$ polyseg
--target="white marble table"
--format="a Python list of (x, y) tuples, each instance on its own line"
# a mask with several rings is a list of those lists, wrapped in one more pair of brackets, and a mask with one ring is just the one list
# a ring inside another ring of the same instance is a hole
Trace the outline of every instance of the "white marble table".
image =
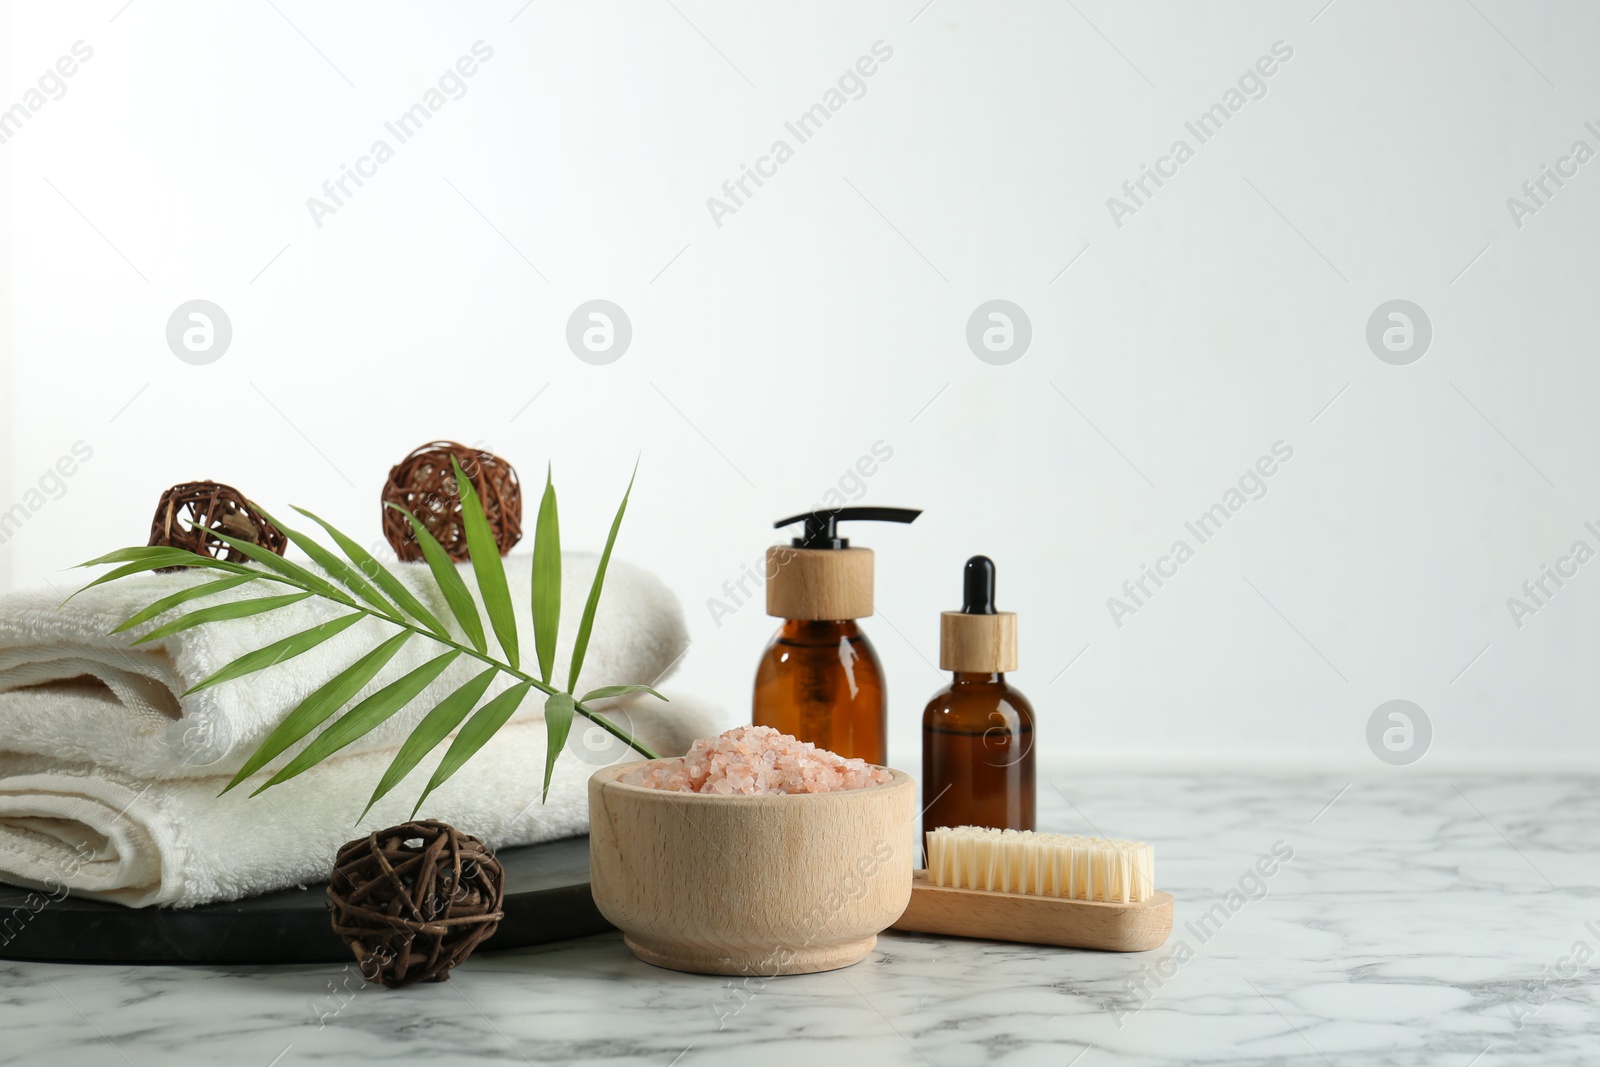
[[(480, 955), (446, 983), (396, 992), (361, 987), (351, 967), (208, 968), (0, 964), (0, 1063), (170, 1065), (570, 1063), (677, 1065), (841, 1062), (846, 1055), (876, 1064), (1436, 1064), (1482, 1067), (1600, 1063), (1600, 778), (1466, 775), (1450, 778), (1398, 770), (1352, 781), (1345, 776), (1050, 776), (1041, 790), (1042, 827), (1142, 837), (1156, 844), (1158, 881), (1178, 897), (1178, 927), (1161, 951), (1121, 956), (887, 934), (869, 960), (843, 971), (749, 983), (656, 970), (631, 958), (615, 934), (523, 951)], [(1249, 873), (1277, 844), (1293, 855), (1266, 879)], [(1190, 927), (1221, 901), (1203, 932)], [(1228, 911), (1225, 894), (1243, 887)]]

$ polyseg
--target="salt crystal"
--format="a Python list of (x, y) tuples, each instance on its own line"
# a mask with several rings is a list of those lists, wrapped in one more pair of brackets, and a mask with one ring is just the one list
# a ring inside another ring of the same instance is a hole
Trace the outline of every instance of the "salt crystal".
[(891, 772), (857, 758), (847, 759), (769, 727), (741, 726), (712, 738), (695, 741), (685, 756), (663, 760), (620, 776), (623, 783), (670, 791), (732, 795), (755, 795), (819, 793), (859, 789), (891, 781)]

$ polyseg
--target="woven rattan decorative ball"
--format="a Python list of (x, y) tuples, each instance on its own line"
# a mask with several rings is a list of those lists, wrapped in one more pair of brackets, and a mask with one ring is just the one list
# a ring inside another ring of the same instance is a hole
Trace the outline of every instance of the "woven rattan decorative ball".
[(174, 547), (236, 563), (247, 561), (247, 556), (208, 534), (207, 530), (215, 530), (260, 546), (282, 556), (287, 544), (285, 536), (234, 487), (214, 482), (192, 482), (174, 486), (162, 494), (151, 527), (149, 545)]
[(394, 989), (421, 981), (442, 981), (496, 930), (503, 915), (504, 876), (502, 867), (482, 841), (437, 820), (423, 820), (399, 825), (347, 843), (339, 850), (328, 890), (333, 929), (351, 949), (365, 978)]
[(393, 504), (414, 514), (454, 560), (461, 561), (469, 558), (458, 493), (451, 458), (458, 462), (479, 495), (502, 556), (521, 540), (522, 501), (518, 476), (509, 462), (489, 452), (448, 441), (436, 441), (417, 448), (391, 470), (382, 494), (384, 535), (401, 560), (418, 561), (424, 556), (406, 517), (389, 505)]

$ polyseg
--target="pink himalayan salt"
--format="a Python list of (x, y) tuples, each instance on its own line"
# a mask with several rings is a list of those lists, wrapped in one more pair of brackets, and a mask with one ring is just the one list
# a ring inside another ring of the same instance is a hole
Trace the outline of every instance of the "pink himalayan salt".
[(864, 788), (891, 781), (891, 772), (859, 759), (847, 759), (770, 727), (740, 726), (709, 739), (696, 740), (685, 756), (668, 759), (620, 776), (623, 783), (671, 791), (721, 795), (753, 795), (823, 793)]

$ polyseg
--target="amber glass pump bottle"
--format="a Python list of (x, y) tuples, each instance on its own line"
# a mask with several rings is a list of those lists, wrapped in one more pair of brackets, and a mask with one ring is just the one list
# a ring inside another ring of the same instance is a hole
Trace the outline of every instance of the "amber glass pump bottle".
[(965, 563), (963, 606), (960, 611), (941, 614), (941, 669), (953, 671), (952, 682), (933, 696), (923, 715), (923, 771), (924, 829), (966, 825), (1031, 831), (1035, 825), (1034, 719), (1031, 705), (1021, 693), (1007, 684), (1005, 672), (1017, 669), (1017, 615), (994, 610), (995, 566), (987, 556), (974, 556)]
[(920, 510), (878, 507), (846, 507), (793, 516), (775, 523), (775, 529), (804, 522), (804, 533), (789, 544), (770, 547), (767, 559), (767, 614), (785, 620), (761, 657), (755, 678), (752, 723), (771, 727), (849, 758), (859, 758), (878, 765), (886, 763), (886, 703), (883, 677), (877, 654), (855, 620), (873, 614), (874, 555), (869, 548), (851, 547), (848, 540), (837, 535), (836, 522), (867, 520), (911, 523)]

